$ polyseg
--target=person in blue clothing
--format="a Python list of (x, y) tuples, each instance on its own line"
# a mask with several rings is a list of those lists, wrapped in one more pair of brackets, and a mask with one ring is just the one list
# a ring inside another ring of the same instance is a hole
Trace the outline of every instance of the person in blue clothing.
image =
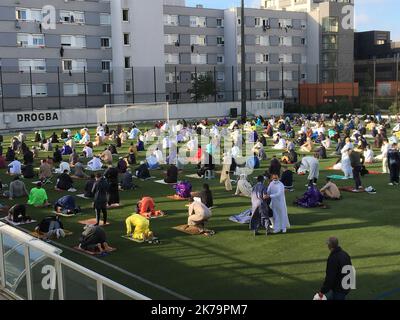
[(258, 158), (256, 153), (254, 153), (246, 162), (246, 167), (250, 168), (251, 169), (258, 169), (260, 166), (260, 162), (259, 158)]
[(62, 213), (68, 215), (73, 215), (79, 212), (81, 210), (76, 205), (74, 197), (70, 195), (66, 195), (57, 200), (54, 206), (54, 209), (56, 213)]
[(257, 179), (257, 184), (253, 188), (251, 195), (252, 209), (252, 215), (250, 221), (250, 229), (256, 236), (260, 227), (265, 227), (266, 231), (266, 236), (270, 230), (271, 232), (271, 225), (270, 218), (272, 214), (271, 210), (268, 204), (268, 197), (267, 188), (264, 184), (265, 177), (260, 175)]

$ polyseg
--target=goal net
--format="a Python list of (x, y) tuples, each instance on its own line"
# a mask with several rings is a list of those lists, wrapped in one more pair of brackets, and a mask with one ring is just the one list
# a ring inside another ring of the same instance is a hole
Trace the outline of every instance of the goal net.
[(126, 123), (135, 122), (158, 121), (163, 121), (170, 122), (170, 111), (168, 102), (163, 102), (159, 103), (154, 103), (132, 104), (106, 104), (101, 108), (97, 110), (97, 115), (98, 123), (111, 124)]

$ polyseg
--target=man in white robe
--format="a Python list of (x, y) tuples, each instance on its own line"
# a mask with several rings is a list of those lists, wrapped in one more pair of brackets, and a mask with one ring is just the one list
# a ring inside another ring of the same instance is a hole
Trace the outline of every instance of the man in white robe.
[(290, 226), (287, 209), (285, 194), (285, 189), (283, 183), (279, 179), (278, 175), (274, 174), (271, 178), (272, 180), (268, 188), (267, 192), (268, 196), (271, 200), (270, 207), (272, 209), (273, 213), (274, 222), (273, 226), (274, 230), (274, 233), (280, 233), (278, 232), (286, 233), (288, 228), (290, 228)]
[(307, 171), (309, 174), (308, 179), (310, 183), (312, 183), (316, 184), (318, 180), (319, 176), (319, 162), (316, 156), (318, 155), (313, 155), (315, 156), (309, 156), (303, 157), (303, 158), (300, 164), (298, 171), (299, 174), (305, 174)]

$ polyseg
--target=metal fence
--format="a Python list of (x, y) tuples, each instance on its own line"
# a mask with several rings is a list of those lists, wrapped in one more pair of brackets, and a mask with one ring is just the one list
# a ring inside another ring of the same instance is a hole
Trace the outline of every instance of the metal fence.
[[(23, 68), (19, 66), (0, 68), (0, 111), (21, 110), (84, 108), (98, 107), (108, 104), (127, 104), (169, 102), (173, 104), (241, 101), (241, 79), (240, 66), (216, 65), (167, 65), (163, 67), (142, 67), (120, 68), (101, 70), (85, 67), (80, 70), (62, 70), (58, 67), (39, 69), (33, 67)], [(399, 104), (400, 85), (399, 78), (399, 58), (359, 61), (353, 63), (341, 64), (336, 61), (323, 61), (319, 64), (279, 62), (268, 61), (246, 66), (246, 96), (248, 101), (284, 99), (287, 104), (310, 106), (317, 106), (335, 103), (345, 98), (350, 101), (354, 107), (373, 106), (379, 109), (386, 109)]]
[(71, 261), (61, 256), (61, 250), (12, 227), (0, 222), (0, 288), (16, 299), (25, 300), (129, 300), (148, 300), (150, 299), (101, 275)]

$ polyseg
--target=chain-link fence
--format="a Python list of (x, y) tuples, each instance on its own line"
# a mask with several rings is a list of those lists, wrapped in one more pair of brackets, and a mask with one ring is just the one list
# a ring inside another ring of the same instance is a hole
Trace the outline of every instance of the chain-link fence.
[[(168, 102), (172, 104), (239, 101), (241, 97), (241, 77), (240, 66), (214, 65), (172, 65), (168, 64), (164, 67), (148, 67), (112, 68), (111, 64), (103, 63), (102, 67), (63, 65), (59, 67), (48, 67), (40, 65), (0, 67), (0, 79), (1, 111), (23, 110), (85, 108), (100, 107), (106, 104), (128, 104)], [(368, 113), (380, 110), (398, 111), (400, 90), (399, 79), (399, 58), (360, 61), (346, 64), (328, 60), (317, 64), (272, 63), (268, 62), (251, 65), (246, 65), (246, 97), (248, 101), (285, 99), (287, 111), (300, 112), (317, 110), (334, 111), (339, 107), (342, 111), (358, 109)]]

